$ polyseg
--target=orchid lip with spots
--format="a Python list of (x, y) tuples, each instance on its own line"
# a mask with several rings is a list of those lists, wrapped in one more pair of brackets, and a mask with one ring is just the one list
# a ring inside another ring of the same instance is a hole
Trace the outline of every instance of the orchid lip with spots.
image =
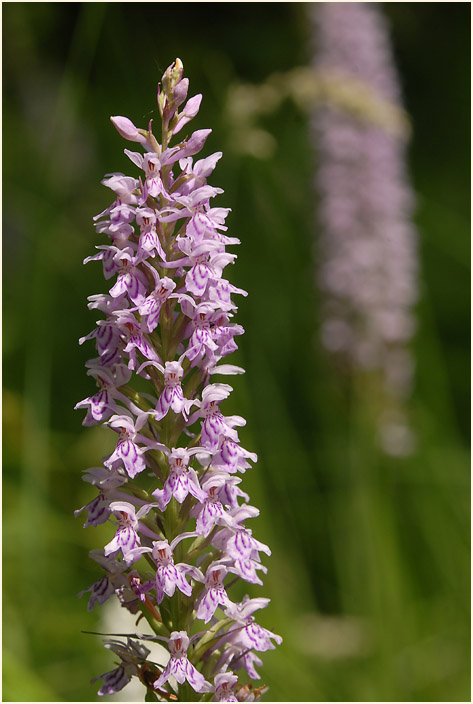
[[(89, 297), (88, 308), (102, 315), (91, 332), (80, 339), (80, 344), (93, 340), (97, 355), (86, 364), (99, 389), (75, 406), (86, 411), (84, 426), (103, 425), (115, 432), (116, 446), (101, 466), (87, 470), (84, 478), (99, 494), (75, 513), (87, 512), (85, 526), (110, 525), (110, 540), (90, 555), (104, 573), (79, 595), (89, 593), (89, 611), (116, 595), (122, 606), (135, 615), (138, 631), (104, 643), (116, 655), (115, 668), (95, 678), (103, 680), (98, 695), (115, 694), (136, 676), (146, 688), (146, 701), (258, 701), (267, 687), (252, 688), (251, 680), (261, 679), (254, 667), (263, 665), (258, 654), (279, 645), (281, 638), (256, 622), (254, 612), (267, 606), (270, 599), (245, 597), (240, 603), (231, 595), (234, 582), (262, 585), (259, 574), (268, 572), (259, 553), (272, 554), (269, 548), (255, 538), (245, 522), (260, 513), (240, 486), (241, 477), (257, 460), (257, 454), (241, 447), (237, 429), (245, 426), (245, 419), (224, 410), (233, 387), (212, 378), (244, 373), (243, 368), (222, 361), (238, 347), (234, 339), (245, 331), (234, 319), (237, 308), (232, 296), (248, 294), (225, 279), (225, 270), (237, 257), (225, 249), (241, 242), (225, 234), (228, 209), (213, 205), (213, 199), (224, 191), (206, 183), (223, 153), (197, 158), (212, 130), (188, 131), (187, 125), (198, 113), (202, 98), (199, 93), (186, 101), (189, 85), (179, 58), (164, 73), (157, 92), (159, 117), (140, 129), (128, 118), (116, 115), (110, 119), (120, 135), (143, 151), (124, 150), (134, 174), (110, 173), (101, 183), (114, 194), (114, 202), (93, 219), (101, 242), (85, 263), (102, 266), (108, 292)], [(142, 642), (150, 639), (167, 644), (169, 662), (149, 661), (149, 651)], [(146, 618), (155, 636), (139, 634), (139, 621)]]

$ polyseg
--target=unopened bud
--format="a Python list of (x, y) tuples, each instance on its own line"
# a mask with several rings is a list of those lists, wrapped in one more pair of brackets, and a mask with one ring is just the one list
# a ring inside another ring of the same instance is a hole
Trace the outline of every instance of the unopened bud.
[(198, 94), (189, 99), (183, 111), (179, 116), (177, 122), (174, 127), (173, 131), (173, 135), (177, 134), (181, 129), (187, 123), (196, 116), (199, 110), (202, 98), (202, 94)]
[(180, 106), (186, 99), (189, 85), (189, 81), (187, 78), (183, 78), (176, 86), (173, 95), (173, 101), (176, 108)]
[(207, 138), (212, 131), (211, 129), (201, 129), (194, 132), (188, 140), (185, 146), (181, 152), (182, 156), (191, 156), (197, 153), (202, 149)]
[(128, 118), (121, 116), (113, 116), (109, 118), (121, 136), (130, 141), (139, 142), (143, 144), (147, 141), (145, 136), (136, 127)]
[(183, 72), (183, 65), (180, 59), (178, 57), (175, 62), (168, 67), (165, 72), (162, 79), (162, 85), (164, 93), (171, 98), (175, 88), (182, 78)]

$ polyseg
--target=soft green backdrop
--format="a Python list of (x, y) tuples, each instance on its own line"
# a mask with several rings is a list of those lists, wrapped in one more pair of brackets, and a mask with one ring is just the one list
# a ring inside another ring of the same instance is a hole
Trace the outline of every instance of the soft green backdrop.
[(86, 307), (86, 296), (105, 290), (99, 265), (81, 266), (97, 242), (90, 219), (110, 202), (109, 193), (98, 183), (106, 172), (130, 170), (122, 142), (109, 122), (108, 115), (121, 114), (144, 126), (154, 113), (156, 81), (177, 55), (183, 60), (192, 93), (203, 92), (204, 100), (194, 128), (213, 128), (204, 152), (225, 151), (211, 182), (226, 189), (217, 204), (231, 207), (230, 231), (242, 239), (231, 280), (249, 291), (237, 317), (247, 330), (234, 361), (248, 370), (236, 380), (231, 409), (249, 420), (241, 442), (261, 458), (242, 484), (262, 513), (254, 524), (256, 535), (274, 549), (264, 587), (252, 591), (273, 598), (261, 622), (284, 636), (283, 647), (264, 655), (263, 676), (273, 701), (449, 701), (470, 699), (469, 424), (469, 78), (470, 3), (385, 3), (414, 132), (410, 167), (418, 198), (417, 222), (421, 238), (421, 272), (416, 386), (410, 410), (418, 437), (418, 451), (407, 460), (385, 460), (373, 449), (373, 429), (365, 418), (363, 389), (351, 388), (348, 395), (319, 347), (313, 252), (316, 230), (311, 183), (313, 164), (305, 114), (288, 102), (263, 122), (278, 144), (272, 159), (260, 160), (231, 151), (231, 125), (224, 119), (227, 90), (234, 82), (261, 83), (274, 71), (284, 72), (309, 61), (306, 3), (7, 3), (3, 3), (3, 251), (4, 433), (3, 535), (4, 701), (96, 701), (89, 679), (112, 665), (98, 638), (80, 631), (98, 629), (98, 619), (75, 594), (98, 578), (87, 551), (104, 543), (107, 529), (84, 529), (72, 511), (90, 500), (94, 492), (80, 480), (80, 470), (96, 464), (110, 443), (106, 430), (84, 429), (73, 405), (92, 391), (83, 364), (94, 352), (76, 341), (91, 329), (96, 318)]

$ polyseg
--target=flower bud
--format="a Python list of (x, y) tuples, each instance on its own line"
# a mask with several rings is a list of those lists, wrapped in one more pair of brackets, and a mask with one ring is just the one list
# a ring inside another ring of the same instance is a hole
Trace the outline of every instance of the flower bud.
[(187, 123), (196, 116), (199, 110), (202, 98), (202, 94), (198, 94), (189, 99), (183, 111), (179, 116), (176, 124), (173, 130), (173, 135), (177, 134), (181, 129)]
[(178, 57), (176, 61), (167, 68), (162, 78), (162, 86), (164, 92), (170, 99), (177, 84), (181, 81), (183, 73), (183, 65), (180, 59)]
[(176, 108), (180, 106), (185, 100), (187, 96), (189, 84), (189, 80), (186, 78), (184, 78), (176, 85), (173, 96), (173, 101)]
[(138, 142), (143, 144), (147, 141), (145, 137), (141, 134), (131, 120), (125, 117), (121, 116), (111, 116), (110, 119), (112, 123), (115, 127), (121, 136), (130, 141)]
[(187, 142), (183, 152), (185, 152), (185, 156), (191, 156), (197, 153), (202, 149), (207, 138), (212, 131), (211, 129), (202, 129), (197, 131), (193, 133)]

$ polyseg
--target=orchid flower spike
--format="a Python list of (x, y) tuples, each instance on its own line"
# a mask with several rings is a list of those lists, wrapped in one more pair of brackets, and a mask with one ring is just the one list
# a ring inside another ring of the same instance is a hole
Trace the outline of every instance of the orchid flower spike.
[[(95, 678), (103, 680), (98, 695), (119, 693), (135, 676), (147, 688), (146, 701), (187, 701), (192, 689), (194, 699), (221, 701), (258, 700), (266, 687), (251, 688), (239, 681), (240, 673), (259, 679), (260, 654), (282, 641), (279, 636), (258, 625), (252, 613), (270, 601), (232, 596), (233, 583), (262, 584), (259, 575), (268, 572), (262, 560), (271, 550), (255, 538), (246, 522), (260, 513), (240, 487), (241, 475), (257, 461), (257, 455), (241, 446), (237, 429), (246, 424), (240, 415), (225, 415), (225, 406), (233, 388), (228, 384), (209, 380), (215, 375), (236, 376), (245, 371), (226, 359), (237, 347), (235, 339), (245, 331), (232, 320), (238, 308), (232, 297), (247, 294), (224, 278), (224, 269), (238, 258), (226, 249), (239, 244), (239, 239), (225, 235), (228, 209), (211, 205), (214, 198), (224, 192), (208, 183), (222, 152), (194, 161), (212, 130), (183, 130), (198, 113), (203, 95), (187, 98), (189, 82), (183, 75), (183, 64), (178, 58), (166, 71), (157, 90), (160, 130), (154, 135), (157, 120), (142, 129), (126, 116), (110, 118), (119, 135), (142, 151), (124, 150), (134, 175), (110, 174), (101, 182), (113, 195), (113, 202), (94, 218), (96, 233), (102, 237), (96, 253), (85, 260), (100, 262), (106, 283), (106, 292), (89, 297), (89, 309), (102, 317), (80, 343), (93, 342), (97, 354), (87, 363), (88, 375), (98, 385), (75, 406), (85, 411), (84, 426), (100, 425), (111, 430), (116, 443), (100, 465), (85, 471), (84, 479), (97, 494), (75, 513), (87, 512), (86, 526), (110, 528), (109, 536), (91, 556), (103, 574), (80, 594), (89, 593), (89, 611), (116, 596), (122, 607), (148, 621), (154, 635), (106, 641), (105, 646), (115, 654), (115, 668)], [(148, 638), (164, 642), (169, 652), (168, 664), (148, 660), (150, 651), (139, 642)]]

